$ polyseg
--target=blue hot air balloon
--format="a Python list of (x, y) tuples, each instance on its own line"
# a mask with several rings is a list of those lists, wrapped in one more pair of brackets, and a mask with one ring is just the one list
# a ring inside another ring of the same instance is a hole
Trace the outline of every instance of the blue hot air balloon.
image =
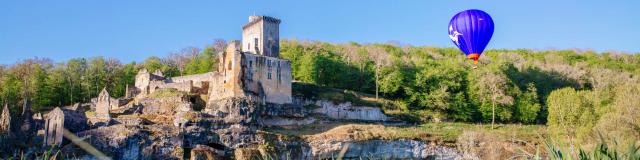
[(448, 29), (449, 37), (458, 48), (465, 53), (468, 58), (471, 59), (477, 64), (479, 58), (482, 53), (489, 42), (492, 36), (494, 29), (494, 24), (492, 18), (485, 12), (480, 10), (474, 9), (470, 9), (457, 13), (451, 20), (449, 24)]

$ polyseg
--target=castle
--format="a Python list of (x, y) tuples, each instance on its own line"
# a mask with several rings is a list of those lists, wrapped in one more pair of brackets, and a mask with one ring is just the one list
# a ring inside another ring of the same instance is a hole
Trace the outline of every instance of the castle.
[[(144, 113), (157, 114), (174, 113), (170, 110), (157, 109), (163, 104), (152, 104), (134, 101), (134, 99), (144, 99), (155, 92), (164, 89), (174, 89), (192, 95), (206, 95), (208, 102), (215, 103), (220, 100), (249, 97), (263, 104), (283, 105), (292, 103), (291, 85), (292, 79), (290, 61), (279, 58), (279, 28), (280, 20), (266, 16), (250, 16), (248, 24), (243, 26), (243, 37), (242, 42), (236, 40), (229, 43), (224, 52), (219, 53), (219, 63), (216, 71), (200, 74), (175, 77), (165, 77), (161, 71), (157, 70), (152, 73), (143, 68), (136, 74), (134, 87), (127, 86), (125, 97), (121, 98), (112, 98), (104, 88), (97, 98), (92, 99), (90, 103), (80, 104), (64, 107), (57, 107), (44, 116), (43, 129), (44, 145), (59, 145), (63, 143), (63, 127), (74, 133), (91, 132), (86, 129), (104, 127), (116, 124), (121, 124), (137, 126), (142, 124), (142, 120), (134, 116), (112, 116), (115, 114), (120, 115), (124, 113), (135, 114)], [(187, 105), (186, 110), (192, 110), (193, 103), (180, 99), (169, 102), (161, 102), (169, 105), (178, 104)], [(177, 126), (184, 124), (181, 119), (176, 117)], [(177, 111), (180, 118), (183, 112)], [(0, 128), (0, 131), (9, 129)], [(87, 114), (82, 112), (91, 112)]]
[(260, 97), (263, 103), (284, 104), (292, 103), (291, 88), (292, 77), (290, 61), (279, 58), (279, 28), (280, 20), (272, 17), (264, 16), (250, 16), (247, 24), (242, 27), (243, 34), (242, 41), (231, 41), (228, 45), (225, 51), (219, 54), (219, 65), (217, 71), (194, 75), (175, 77), (164, 77), (161, 71), (156, 71), (152, 74), (143, 68), (136, 76), (135, 87), (127, 90), (128, 95), (135, 95), (140, 94), (145, 95), (150, 94), (159, 89), (170, 88), (189, 93), (194, 93), (207, 94), (210, 100), (222, 99), (232, 97), (242, 97), (250, 95)]

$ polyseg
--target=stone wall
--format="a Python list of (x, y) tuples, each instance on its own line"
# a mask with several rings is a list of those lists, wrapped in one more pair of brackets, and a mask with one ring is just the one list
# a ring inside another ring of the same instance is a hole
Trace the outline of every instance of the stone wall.
[(210, 72), (206, 73), (193, 75), (182, 76), (176, 77), (172, 77), (166, 82), (171, 83), (181, 83), (185, 82), (192, 81), (193, 85), (193, 87), (197, 87), (202, 88), (203, 86), (203, 82), (208, 82), (214, 74), (214, 72)]
[(240, 42), (236, 41), (233, 41), (228, 44), (225, 54), (224, 52), (220, 57), (218, 74), (214, 74), (212, 80), (210, 84), (209, 96), (209, 100), (212, 101), (234, 97), (244, 97), (244, 91), (242, 90), (241, 73), (241, 63), (242, 53), (240, 53)]
[[(161, 73), (161, 72), (157, 70), (155, 74), (150, 73), (145, 69), (141, 69), (136, 76), (135, 82), (135, 86), (140, 92), (141, 93), (145, 94), (149, 94), (149, 86), (152, 81), (163, 81), (166, 79), (165, 78)], [(157, 74), (159, 74), (161, 75), (157, 75)]]
[(243, 26), (242, 51), (248, 53), (268, 56), (273, 57), (279, 57), (279, 28), (280, 20), (272, 17), (264, 16), (249, 16), (249, 23)]
[(175, 83), (166, 83), (162, 81), (152, 81), (149, 86), (150, 86), (150, 93), (152, 93), (159, 89), (171, 88), (176, 89), (183, 92), (190, 93), (193, 91), (193, 85), (192, 81), (179, 82)]
[(142, 105), (142, 113), (144, 114), (165, 115), (167, 116), (172, 115), (175, 113), (175, 109), (179, 107), (181, 105), (188, 105), (190, 102), (182, 95), (178, 95), (180, 96), (176, 96), (157, 98), (147, 98), (141, 99), (138, 101), (139, 105)]
[[(110, 119), (110, 111), (112, 107), (112, 99), (109, 94), (106, 90), (106, 88), (103, 88), (97, 99), (96, 106), (96, 118), (107, 120)], [(117, 106), (117, 102), (115, 105)]]
[(243, 52), (248, 52), (254, 54), (261, 54), (262, 52), (262, 45), (261, 41), (262, 37), (262, 29), (263, 23), (261, 19), (256, 16), (251, 16), (250, 19), (249, 24), (245, 25), (245, 27), (243, 27), (242, 38), (242, 48), (241, 48)]
[(243, 71), (243, 79), (244, 89), (257, 95), (262, 96), (265, 101), (269, 103), (284, 104), (292, 102), (291, 91), (291, 83), (292, 79), (291, 70), (291, 63), (290, 61), (277, 58), (251, 54), (244, 54), (242, 63)]
[(73, 133), (74, 133), (88, 129), (87, 119), (84, 113), (82, 113), (70, 110), (62, 109), (60, 107), (56, 107), (45, 116), (44, 133), (44, 145), (60, 145), (63, 141), (63, 129), (66, 129)]
[(11, 123), (11, 116), (9, 112), (8, 106), (9, 105), (5, 104), (2, 110), (2, 112), (0, 116), (0, 135), (9, 133), (11, 132), (10, 125), (11, 127), (10, 121)]

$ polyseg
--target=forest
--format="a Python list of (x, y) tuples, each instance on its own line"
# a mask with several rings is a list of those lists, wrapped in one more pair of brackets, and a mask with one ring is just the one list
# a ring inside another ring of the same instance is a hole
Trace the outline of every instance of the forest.
[[(294, 80), (298, 82), (374, 95), (389, 102), (380, 106), (388, 114), (417, 123), (440, 122), (492, 123), (527, 124), (546, 125), (552, 138), (571, 143), (592, 143), (596, 139), (626, 143), (638, 143), (640, 134), (640, 53), (603, 52), (575, 49), (571, 50), (493, 49), (485, 51), (477, 67), (455, 48), (386, 44), (330, 43), (314, 41), (282, 40), (280, 57), (291, 61)], [(117, 59), (105, 57), (76, 58), (59, 62), (46, 58), (27, 59), (14, 64), (0, 65), (0, 104), (8, 104), (13, 114), (18, 114), (25, 99), (30, 99), (36, 112), (80, 102), (89, 102), (104, 87), (115, 97), (123, 96), (127, 85), (132, 86), (138, 70), (145, 68), (150, 71), (161, 70), (167, 77), (211, 72), (217, 69), (217, 55), (224, 49), (225, 41), (217, 39), (212, 45), (201, 48), (189, 47), (163, 57), (150, 57), (141, 62), (124, 63)]]

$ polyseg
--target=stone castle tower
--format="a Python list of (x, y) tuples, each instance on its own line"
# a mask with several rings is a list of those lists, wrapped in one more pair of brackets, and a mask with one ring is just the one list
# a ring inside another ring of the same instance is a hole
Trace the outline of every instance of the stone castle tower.
[(243, 31), (242, 44), (242, 52), (246, 52), (254, 54), (267, 56), (272, 57), (279, 57), (279, 25), (281, 21), (279, 19), (267, 16), (249, 16), (249, 23), (242, 27)]

